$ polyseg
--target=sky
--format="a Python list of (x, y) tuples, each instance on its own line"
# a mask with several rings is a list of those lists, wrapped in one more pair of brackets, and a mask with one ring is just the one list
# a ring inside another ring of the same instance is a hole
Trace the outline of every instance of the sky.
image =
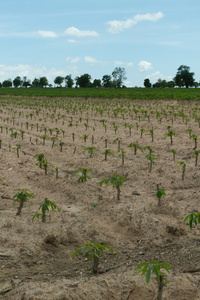
[(0, 19), (0, 82), (9, 78), (13, 80), (16, 76), (25, 77), (31, 80), (45, 76), (52, 85), (56, 76), (65, 76), (71, 74), (73, 79), (86, 73), (91, 75), (92, 79), (101, 79), (105, 75), (111, 75), (116, 67), (125, 68), (127, 78), (123, 83), (128, 87), (143, 86), (144, 79), (148, 77), (153, 84), (159, 79), (171, 80), (176, 74), (179, 65), (185, 65), (190, 67), (190, 71), (195, 73), (195, 81), (200, 82), (200, 0), (125, 0), (121, 1), (117, 0), (21, 0), (9, 0), (1, 2)]

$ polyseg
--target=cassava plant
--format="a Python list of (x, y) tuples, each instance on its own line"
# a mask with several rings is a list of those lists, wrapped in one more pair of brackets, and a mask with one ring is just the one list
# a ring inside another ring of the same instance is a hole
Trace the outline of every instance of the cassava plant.
[(165, 135), (164, 133), (163, 138), (166, 139), (168, 137), (170, 137), (171, 145), (173, 144), (173, 136), (176, 137), (174, 136), (178, 136), (178, 134), (172, 130), (169, 130)]
[(17, 147), (13, 147), (12, 149), (17, 151), (17, 156), (19, 159), (19, 150), (22, 149), (21, 146), (15, 146)]
[(158, 199), (158, 206), (161, 206), (161, 200), (162, 196), (166, 196), (166, 194), (164, 189), (159, 188), (159, 186), (157, 183), (157, 187), (156, 196)]
[(165, 273), (162, 271), (161, 270), (167, 271), (169, 274), (170, 272), (168, 268), (173, 266), (172, 265), (167, 263), (161, 263), (157, 261), (151, 261), (147, 263), (142, 263), (138, 265), (135, 269), (136, 270), (140, 269), (137, 273), (137, 274), (141, 272), (142, 276), (146, 274), (146, 284), (148, 284), (150, 280), (151, 276), (151, 273), (154, 273), (158, 282), (158, 289), (157, 300), (162, 300), (163, 291), (164, 285), (166, 285), (169, 283), (167, 279), (165, 277)]
[(66, 146), (66, 143), (65, 143), (61, 141), (60, 140), (59, 146), (60, 144), (60, 152), (62, 152), (63, 148), (63, 146)]
[(114, 186), (112, 187), (117, 189), (117, 200), (120, 201), (120, 195), (121, 191), (120, 188), (123, 184), (123, 182), (127, 179), (117, 174), (115, 174), (110, 177), (111, 178), (103, 179), (99, 184), (101, 188), (104, 183), (108, 186), (109, 182), (110, 183)]
[(190, 136), (190, 140), (191, 138), (195, 143), (194, 151), (197, 147), (197, 135), (194, 134)]
[(104, 249), (108, 249), (113, 255), (113, 250), (109, 246), (98, 243), (92, 243), (88, 242), (90, 243), (84, 243), (82, 248), (75, 250), (72, 254), (72, 258), (80, 252), (82, 252), (82, 253), (84, 257), (88, 257), (89, 260), (93, 259), (92, 273), (95, 274), (99, 271), (98, 270), (100, 259), (100, 254), (103, 253)]
[(149, 165), (149, 171), (151, 174), (152, 168), (152, 167), (155, 163), (155, 160), (157, 157), (158, 156), (152, 153), (150, 153), (146, 155), (145, 158), (145, 159), (149, 160), (148, 161), (147, 165)]
[(107, 161), (107, 156), (110, 155), (108, 156), (113, 156), (114, 158), (114, 154), (110, 149), (106, 149), (104, 153), (105, 157), (105, 161)]
[(190, 162), (188, 161), (180, 161), (176, 163), (180, 166), (182, 166), (182, 180), (184, 180), (185, 176), (186, 163)]
[(37, 213), (33, 216), (32, 220), (33, 222), (36, 216), (39, 220), (40, 215), (42, 219), (42, 222), (45, 222), (46, 221), (46, 217), (47, 217), (46, 213), (49, 212), (50, 207), (52, 210), (53, 211), (57, 209), (59, 213), (60, 211), (60, 210), (56, 204), (52, 202), (47, 198), (46, 197), (44, 201), (41, 205), (38, 210), (41, 210), (42, 214), (41, 213)]
[(95, 153), (96, 147), (92, 146), (90, 147), (85, 147), (83, 151), (88, 151), (88, 153), (90, 156), (91, 159), (92, 157)]
[(184, 218), (184, 224), (188, 219), (189, 221), (189, 226), (192, 230), (193, 222), (196, 227), (199, 222), (200, 224), (200, 213), (192, 213), (190, 214)]
[(32, 158), (36, 158), (38, 162), (34, 165), (39, 165), (40, 168), (44, 168), (44, 164), (45, 164), (47, 160), (43, 153), (39, 153), (41, 154), (37, 154)]
[(122, 167), (124, 164), (124, 160), (126, 152), (125, 152), (123, 148), (119, 148), (121, 149), (118, 149), (118, 153), (120, 153), (119, 156), (122, 160)]
[(31, 193), (30, 194), (28, 189), (16, 189), (16, 191), (18, 191), (13, 197), (14, 202), (16, 201), (20, 203), (19, 208), (18, 206), (18, 210), (16, 214), (17, 216), (20, 215), (25, 202), (29, 201), (29, 199), (34, 198), (35, 198)]
[(194, 157), (195, 155), (195, 168), (197, 166), (198, 162), (198, 155), (200, 154), (200, 150), (195, 150), (193, 154)]
[(173, 153), (173, 160), (175, 161), (176, 150), (174, 149), (169, 150)]
[(82, 182), (82, 183), (88, 180), (92, 180), (91, 179), (87, 174), (92, 172), (91, 171), (90, 169), (82, 168), (75, 171), (76, 174), (81, 173), (81, 175), (78, 180), (78, 182)]
[(129, 148), (133, 148), (134, 150), (134, 155), (138, 154), (137, 153), (137, 151), (138, 149), (142, 151), (142, 149), (137, 142), (133, 143), (132, 143), (127, 146)]

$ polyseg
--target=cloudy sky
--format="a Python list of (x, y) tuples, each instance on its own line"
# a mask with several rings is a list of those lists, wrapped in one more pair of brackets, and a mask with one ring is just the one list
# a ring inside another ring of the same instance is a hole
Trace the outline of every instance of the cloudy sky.
[(175, 76), (178, 67), (183, 64), (189, 66), (191, 71), (195, 73), (195, 80), (200, 82), (200, 0), (189, 0), (125, 0), (121, 1), (111, 0), (17, 0), (8, 0), (1, 3), (0, 18), (0, 82), (9, 78), (13, 79), (17, 76), (27, 76), (31, 81), (36, 77), (46, 76), (51, 84), (56, 76), (65, 76), (71, 74), (73, 78), (87, 73), (91, 75), (93, 79), (102, 79), (103, 75), (111, 75), (115, 67), (125, 67), (127, 79), (125, 83), (126, 86), (143, 86), (144, 78), (149, 78), (152, 83), (156, 82), (159, 78), (169, 80)]

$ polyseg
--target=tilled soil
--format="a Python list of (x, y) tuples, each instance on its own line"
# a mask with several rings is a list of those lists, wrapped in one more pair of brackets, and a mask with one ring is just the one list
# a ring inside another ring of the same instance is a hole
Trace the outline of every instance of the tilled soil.
[[(170, 273), (165, 276), (170, 283), (163, 290), (163, 299), (200, 299), (200, 235), (198, 226), (193, 225), (192, 231), (183, 220), (189, 213), (198, 213), (200, 189), (200, 166), (195, 166), (195, 162), (194, 147), (194, 140), (189, 138), (188, 129), (192, 129), (191, 135), (199, 136), (199, 118), (200, 104), (195, 102), (151, 101), (85, 99), (1, 97), (0, 128), (1, 150), (0, 178), (4, 180), (0, 184), (0, 226), (1, 230), (0, 241), (0, 299), (27, 300), (101, 299), (132, 300), (136, 299), (147, 300), (156, 299), (158, 286), (155, 275), (152, 274), (149, 285), (145, 284), (145, 277), (133, 270), (140, 263), (154, 260), (171, 264)], [(114, 250), (114, 256), (106, 249), (100, 257), (99, 271), (95, 276), (91, 273), (92, 261), (80, 254), (72, 257), (73, 252), (88, 242), (106, 244)], [(55, 203), (61, 210), (49, 211), (45, 222), (41, 222), (41, 217), (31, 220), (46, 197)], [(28, 189), (35, 198), (25, 203), (20, 216), (16, 215), (19, 203), (12, 201), (17, 189)], [(119, 174), (126, 179), (121, 187), (120, 200), (117, 200), (117, 190), (110, 184), (100, 187), (99, 183), (114, 174)], [(39, 167), (35, 154), (44, 154), (48, 161), (47, 176), (44, 169)], [(76, 174), (75, 171), (82, 168), (91, 170), (87, 182), (77, 182), (82, 173)], [(150, 170), (146, 156), (149, 152), (146, 146), (151, 146), (155, 155), (155, 163)], [(166, 196), (161, 199), (161, 206), (158, 206), (158, 200), (156, 196), (157, 185), (165, 190)], [(162, 138), (171, 129), (179, 135), (174, 136), (172, 146), (169, 137)], [(124, 166), (120, 155), (117, 138), (120, 138), (120, 149), (125, 149)], [(134, 155), (134, 149), (126, 146), (137, 142), (141, 148)], [(107, 149), (111, 150), (114, 156), (109, 154), (105, 162), (105, 139), (107, 139)], [(184, 161), (187, 167), (182, 181), (182, 167), (176, 163)], [(95, 147), (92, 158), (88, 152), (88, 147)], [(45, 127), (47, 137), (44, 145), (41, 137), (45, 135)], [(177, 150), (174, 162), (171, 149)], [(58, 168), (58, 180), (54, 167)], [(60, 142), (64, 143), (61, 153)], [(153, 142), (150, 132), (153, 128)], [(56, 143), (52, 149), (53, 137)], [(17, 132), (16, 139), (11, 133)], [(18, 157), (16, 147), (20, 147)], [(85, 143), (83, 136), (88, 135)], [(131, 134), (128, 125), (132, 125)], [(21, 130), (24, 136), (22, 141)]]

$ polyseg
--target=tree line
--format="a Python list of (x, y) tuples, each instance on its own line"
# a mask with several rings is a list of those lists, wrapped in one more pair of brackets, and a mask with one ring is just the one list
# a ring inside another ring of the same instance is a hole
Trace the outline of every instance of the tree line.
[[(94, 79), (92, 82), (92, 77), (88, 73), (75, 77), (77, 78), (73, 79), (71, 74), (64, 77), (62, 76), (57, 76), (54, 80), (54, 84), (58, 87), (63, 87), (63, 83), (66, 88), (71, 88), (75, 87), (77, 88), (100, 87), (111, 88), (109, 87), (120, 88), (125, 87), (123, 84), (124, 80), (126, 80), (126, 73), (125, 68), (116, 67), (112, 73), (112, 75), (105, 75), (100, 79)], [(26, 76), (22, 78), (18, 76), (13, 80), (9, 79), (5, 80), (1, 83), (0, 82), (0, 87), (13, 87), (17, 88), (24, 87), (26, 88), (31, 87), (41, 88), (48, 87), (53, 87), (53, 85), (49, 83), (47, 77), (36, 78), (31, 82)]]
[(178, 88), (184, 87), (188, 88), (189, 87), (199, 87), (200, 85), (200, 83), (196, 82), (194, 78), (194, 73), (192, 72), (190, 72), (190, 67), (189, 67), (185, 65), (181, 65), (178, 69), (176, 74), (174, 78), (170, 81), (163, 80), (159, 79), (158, 80), (156, 83), (152, 84), (151, 83), (149, 79), (149, 78), (144, 79), (144, 86), (147, 88), (152, 88), (150, 87), (157, 88), (169, 88), (180, 87)]
[[(126, 79), (126, 73), (125, 68), (116, 67), (112, 73), (112, 75), (105, 75), (100, 79), (95, 79), (92, 81), (91, 75), (86, 73), (77, 77), (73, 80), (71, 74), (64, 77), (62, 76), (58, 76), (54, 79), (54, 83), (56, 87), (61, 87), (72, 88), (74, 87), (79, 88), (88, 88), (93, 87), (98, 88), (102, 87), (107, 88), (123, 88), (127, 87), (123, 84)], [(168, 88), (181, 87), (199, 87), (200, 83), (196, 82), (194, 78), (194, 73), (190, 71), (190, 67), (185, 65), (181, 65), (178, 69), (176, 74), (173, 80), (168, 81), (159, 79), (156, 83), (152, 84), (149, 78), (144, 78), (144, 88)], [(47, 77), (36, 78), (31, 82), (26, 76), (22, 78), (18, 75), (14, 80), (8, 79), (3, 81), (2, 84), (0, 81), (0, 86), (5, 88), (10, 87), (20, 88), (21, 87), (33, 87), (40, 88), (49, 87), (53, 87), (53, 85), (49, 83)]]

